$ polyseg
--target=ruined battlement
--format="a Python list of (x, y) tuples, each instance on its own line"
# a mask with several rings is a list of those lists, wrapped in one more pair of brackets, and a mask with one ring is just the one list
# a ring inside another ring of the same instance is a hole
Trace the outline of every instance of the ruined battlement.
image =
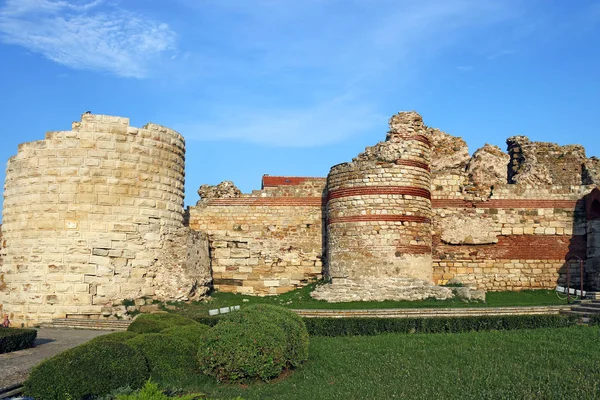
[(70, 131), (48, 132), (43, 140), (22, 144), (8, 163), (5, 187), (0, 266), (0, 306), (15, 321), (29, 324), (70, 315), (104, 316), (123, 315), (122, 299), (187, 299), (201, 296), (211, 287), (221, 291), (259, 295), (281, 294), (327, 276), (333, 284), (320, 286), (313, 296), (329, 301), (441, 298), (453, 296), (447, 288), (437, 286), (455, 278), (470, 287), (493, 291), (550, 288), (564, 282), (577, 256), (586, 261), (585, 285), (600, 289), (600, 190), (600, 161), (595, 157), (588, 158), (582, 146), (534, 142), (521, 135), (507, 139), (507, 152), (488, 143), (470, 155), (465, 140), (427, 126), (417, 112), (399, 113), (391, 117), (385, 139), (345, 162), (332, 167), (327, 177), (262, 176), (261, 189), (244, 194), (231, 182), (200, 186), (198, 204), (183, 211), (185, 140), (178, 132), (153, 124), (133, 128), (125, 118), (85, 113)]
[(13, 320), (31, 323), (69, 315), (112, 315), (114, 306), (122, 315), (121, 300), (146, 296), (167, 299), (186, 298), (197, 282), (203, 282), (209, 277), (207, 238), (184, 227), (184, 169), (185, 141), (179, 133), (155, 124), (148, 124), (143, 128), (130, 127), (128, 118), (89, 114), (84, 114), (79, 122), (74, 122), (72, 131), (47, 132), (44, 140), (19, 145), (18, 153), (8, 161), (4, 191), (2, 265), (0, 273), (6, 287), (0, 292), (0, 303), (6, 311), (10, 311)]

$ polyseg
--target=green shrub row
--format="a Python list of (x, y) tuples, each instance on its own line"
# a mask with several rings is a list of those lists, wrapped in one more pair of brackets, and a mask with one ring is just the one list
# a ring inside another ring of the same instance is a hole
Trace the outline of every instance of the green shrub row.
[(37, 334), (37, 330), (33, 329), (7, 328), (0, 328), (0, 354), (16, 351), (28, 348), (34, 347)]
[(459, 317), (413, 318), (304, 318), (310, 336), (344, 336), (375, 335), (385, 333), (453, 333), (475, 331), (528, 329), (573, 326), (578, 319), (568, 316), (558, 315), (512, 315), (508, 316), (481, 316)]
[[(342, 336), (375, 335), (383, 333), (437, 333), (448, 332), (453, 333), (471, 331), (529, 329), (552, 327), (560, 327), (573, 326), (578, 320), (571, 316), (555, 315), (512, 315), (508, 316), (480, 316), (458, 317), (410, 318), (302, 318), (310, 336)], [(213, 326), (226, 317), (207, 317), (195, 318), (195, 320), (205, 325)], [(600, 315), (590, 322), (600, 325)]]
[(24, 393), (28, 396), (38, 399), (51, 400), (62, 400), (69, 399), (78, 400), (111, 393), (114, 389), (122, 387), (141, 388), (151, 375), (146, 360), (140, 352), (124, 343), (108, 342), (91, 342), (66, 351), (35, 366), (24, 385)]
[(198, 362), (196, 357), (198, 345), (204, 332), (209, 328), (187, 318), (172, 314), (153, 314), (139, 316), (130, 326), (130, 330), (101, 336), (47, 360), (35, 367), (24, 385), (24, 393), (36, 399), (53, 400), (72, 399), (76, 400), (108, 395), (117, 388), (128, 387), (135, 390), (141, 388), (149, 378), (159, 381), (167, 381), (184, 377), (199, 372)]

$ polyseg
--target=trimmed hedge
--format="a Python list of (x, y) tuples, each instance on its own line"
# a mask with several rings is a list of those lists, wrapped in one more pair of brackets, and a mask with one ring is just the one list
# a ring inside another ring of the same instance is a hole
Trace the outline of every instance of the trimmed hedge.
[(193, 325), (197, 323), (195, 320), (176, 314), (170, 313), (158, 313), (154, 314), (140, 314), (129, 326), (127, 331), (138, 333), (158, 333), (165, 329), (175, 326), (180, 326)]
[(35, 342), (37, 335), (37, 330), (33, 329), (7, 328), (0, 328), (0, 354), (11, 352), (33, 347), (35, 346)]
[(195, 356), (197, 351), (196, 346), (187, 340), (164, 334), (158, 333), (151, 333), (149, 334), (140, 334), (133, 338), (126, 341), (125, 344), (134, 348), (140, 352), (145, 358), (149, 367), (152, 379), (161, 380), (178, 379), (199, 372), (198, 364)]
[(199, 346), (203, 341), (203, 337), (206, 332), (211, 327), (198, 323), (193, 325), (178, 326), (174, 326), (165, 330), (161, 331), (161, 334), (169, 335), (181, 339), (187, 340), (195, 346)]
[(138, 334), (134, 332), (124, 331), (119, 331), (121, 332), (116, 332), (96, 337), (89, 342), (102, 342), (123, 343), (137, 336)]
[(37, 365), (32, 371), (24, 386), (24, 393), (34, 398), (47, 400), (84, 399), (94, 396), (107, 395), (117, 388), (129, 386), (134, 389), (142, 387), (149, 377), (150, 373), (144, 356), (138, 351), (122, 343), (99, 342), (85, 344), (66, 351)]
[(305, 324), (300, 316), (290, 310), (272, 305), (262, 304), (258, 304), (243, 308), (239, 311), (230, 313), (223, 317), (223, 320), (238, 323), (245, 324), (258, 323), (256, 324), (271, 323), (281, 327), (286, 335), (286, 362), (288, 366), (297, 367), (308, 359), (309, 335)]
[(286, 365), (286, 335), (282, 328), (271, 323), (251, 323), (245, 324), (223, 321), (208, 331), (204, 337), (204, 343), (199, 347), (198, 356), (200, 367), (204, 374), (213, 376), (220, 381), (234, 382), (260, 379), (267, 381), (280, 375)]
[(484, 316), (462, 317), (412, 318), (304, 318), (310, 336), (344, 336), (375, 335), (385, 333), (453, 333), (473, 331), (526, 329), (557, 327), (565, 327), (574, 325), (578, 319), (569, 316), (557, 315), (513, 315), (509, 316)]

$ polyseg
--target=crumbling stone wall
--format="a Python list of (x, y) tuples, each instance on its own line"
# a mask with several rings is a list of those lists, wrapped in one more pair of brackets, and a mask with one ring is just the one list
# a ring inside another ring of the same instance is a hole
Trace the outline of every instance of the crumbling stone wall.
[[(208, 243), (183, 225), (184, 165), (184, 138), (173, 130), (152, 123), (140, 128), (131, 127), (127, 118), (84, 114), (80, 122), (75, 122), (71, 131), (49, 132), (44, 140), (21, 144), (16, 155), (8, 161), (4, 196), (3, 225), (4, 244), (2, 251), (4, 262), (0, 274), (5, 283), (4, 289), (0, 289), (0, 302), (14, 321), (28, 324), (70, 315), (110, 315), (122, 300), (145, 296), (160, 299), (182, 299), (194, 294), (202, 294), (204, 284), (211, 278), (206, 257), (196, 257), (197, 264), (192, 269), (188, 264), (188, 252), (202, 252)], [(192, 242), (189, 235), (196, 235)]]
[(323, 266), (322, 199), (325, 183), (324, 179), (303, 178), (302, 182), (295, 186), (268, 187), (250, 194), (239, 194), (239, 190), (230, 183), (217, 185), (220, 189), (203, 186), (202, 192), (210, 195), (201, 199), (196, 206), (190, 208), (190, 228), (207, 233), (209, 237), (214, 288), (220, 291), (261, 295), (282, 293), (322, 278)]
[(313, 297), (334, 302), (360, 300), (409, 299), (413, 300), (431, 297), (443, 299), (452, 296), (448, 288), (432, 288), (431, 231), (431, 132), (423, 123), (422, 118), (415, 112), (398, 113), (389, 120), (390, 129), (385, 141), (368, 148), (351, 162), (333, 166), (328, 174), (326, 215), (327, 231), (327, 262), (332, 284), (322, 286), (312, 293)]
[(507, 139), (508, 151), (511, 159), (508, 171), (509, 183), (517, 183), (535, 185), (559, 185), (563, 186), (582, 185), (582, 169), (585, 165), (587, 160), (584, 147), (577, 145), (560, 146), (554, 143), (540, 142), (532, 142), (525, 136), (514, 136)]
[(383, 279), (388, 276), (411, 277), (429, 281), (432, 277), (431, 262), (431, 237), (430, 233), (431, 205), (430, 199), (431, 175), (430, 171), (431, 153), (429, 135), (417, 113), (402, 113), (391, 118), (390, 129), (386, 141), (366, 150), (352, 162), (333, 166), (329, 174), (327, 185), (327, 249), (329, 273), (332, 278), (377, 276)]

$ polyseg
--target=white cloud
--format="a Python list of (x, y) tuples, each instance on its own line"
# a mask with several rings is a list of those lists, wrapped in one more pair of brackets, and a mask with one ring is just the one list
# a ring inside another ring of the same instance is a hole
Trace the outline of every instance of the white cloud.
[(78, 1), (28, 0), (7, 0), (0, 12), (0, 38), (4, 43), (18, 45), (60, 64), (76, 69), (103, 71), (126, 77), (142, 78), (147, 76), (153, 60), (165, 52), (174, 48), (175, 34), (166, 24), (149, 20), (120, 9), (102, 7), (103, 0), (86, 2)]
[[(326, 0), (287, 1), (259, 0), (251, 2), (240, 0), (213, 2), (190, 0), (178, 0), (216, 20), (227, 17), (231, 12), (236, 16), (235, 25), (227, 25), (219, 34), (229, 51), (215, 55), (210, 64), (205, 63), (193, 71), (210, 70), (215, 78), (225, 76), (226, 88), (238, 84), (239, 91), (214, 102), (211, 122), (199, 121), (205, 118), (197, 114), (181, 118), (180, 130), (188, 138), (201, 140), (228, 139), (282, 146), (314, 146), (342, 141), (376, 126), (384, 126), (388, 116), (376, 115), (372, 110), (381, 110), (383, 102), (392, 97), (399, 102), (411, 96), (403, 88), (416, 80), (423, 66), (477, 30), (510, 19), (513, 11), (503, 0), (423, 0), (416, 2), (411, 0), (345, 1)], [(243, 85), (252, 80), (268, 83), (262, 87), (261, 100), (267, 107), (257, 107), (250, 99), (246, 105), (232, 106), (231, 97), (252, 98), (252, 94), (244, 92)], [(312, 107), (284, 105), (279, 109), (279, 104), (287, 101), (297, 103), (299, 98), (302, 104), (316, 104)], [(458, 66), (467, 71), (472, 66)]]
[(234, 140), (259, 143), (264, 145), (280, 147), (311, 147), (338, 142), (343, 139), (356, 135), (380, 125), (385, 121), (385, 117), (379, 115), (366, 105), (354, 104), (350, 101), (341, 98), (318, 104), (313, 107), (295, 108), (281, 108), (261, 109), (239, 108), (215, 115), (213, 120), (206, 122), (175, 124), (175, 128), (187, 138), (194, 140)]

